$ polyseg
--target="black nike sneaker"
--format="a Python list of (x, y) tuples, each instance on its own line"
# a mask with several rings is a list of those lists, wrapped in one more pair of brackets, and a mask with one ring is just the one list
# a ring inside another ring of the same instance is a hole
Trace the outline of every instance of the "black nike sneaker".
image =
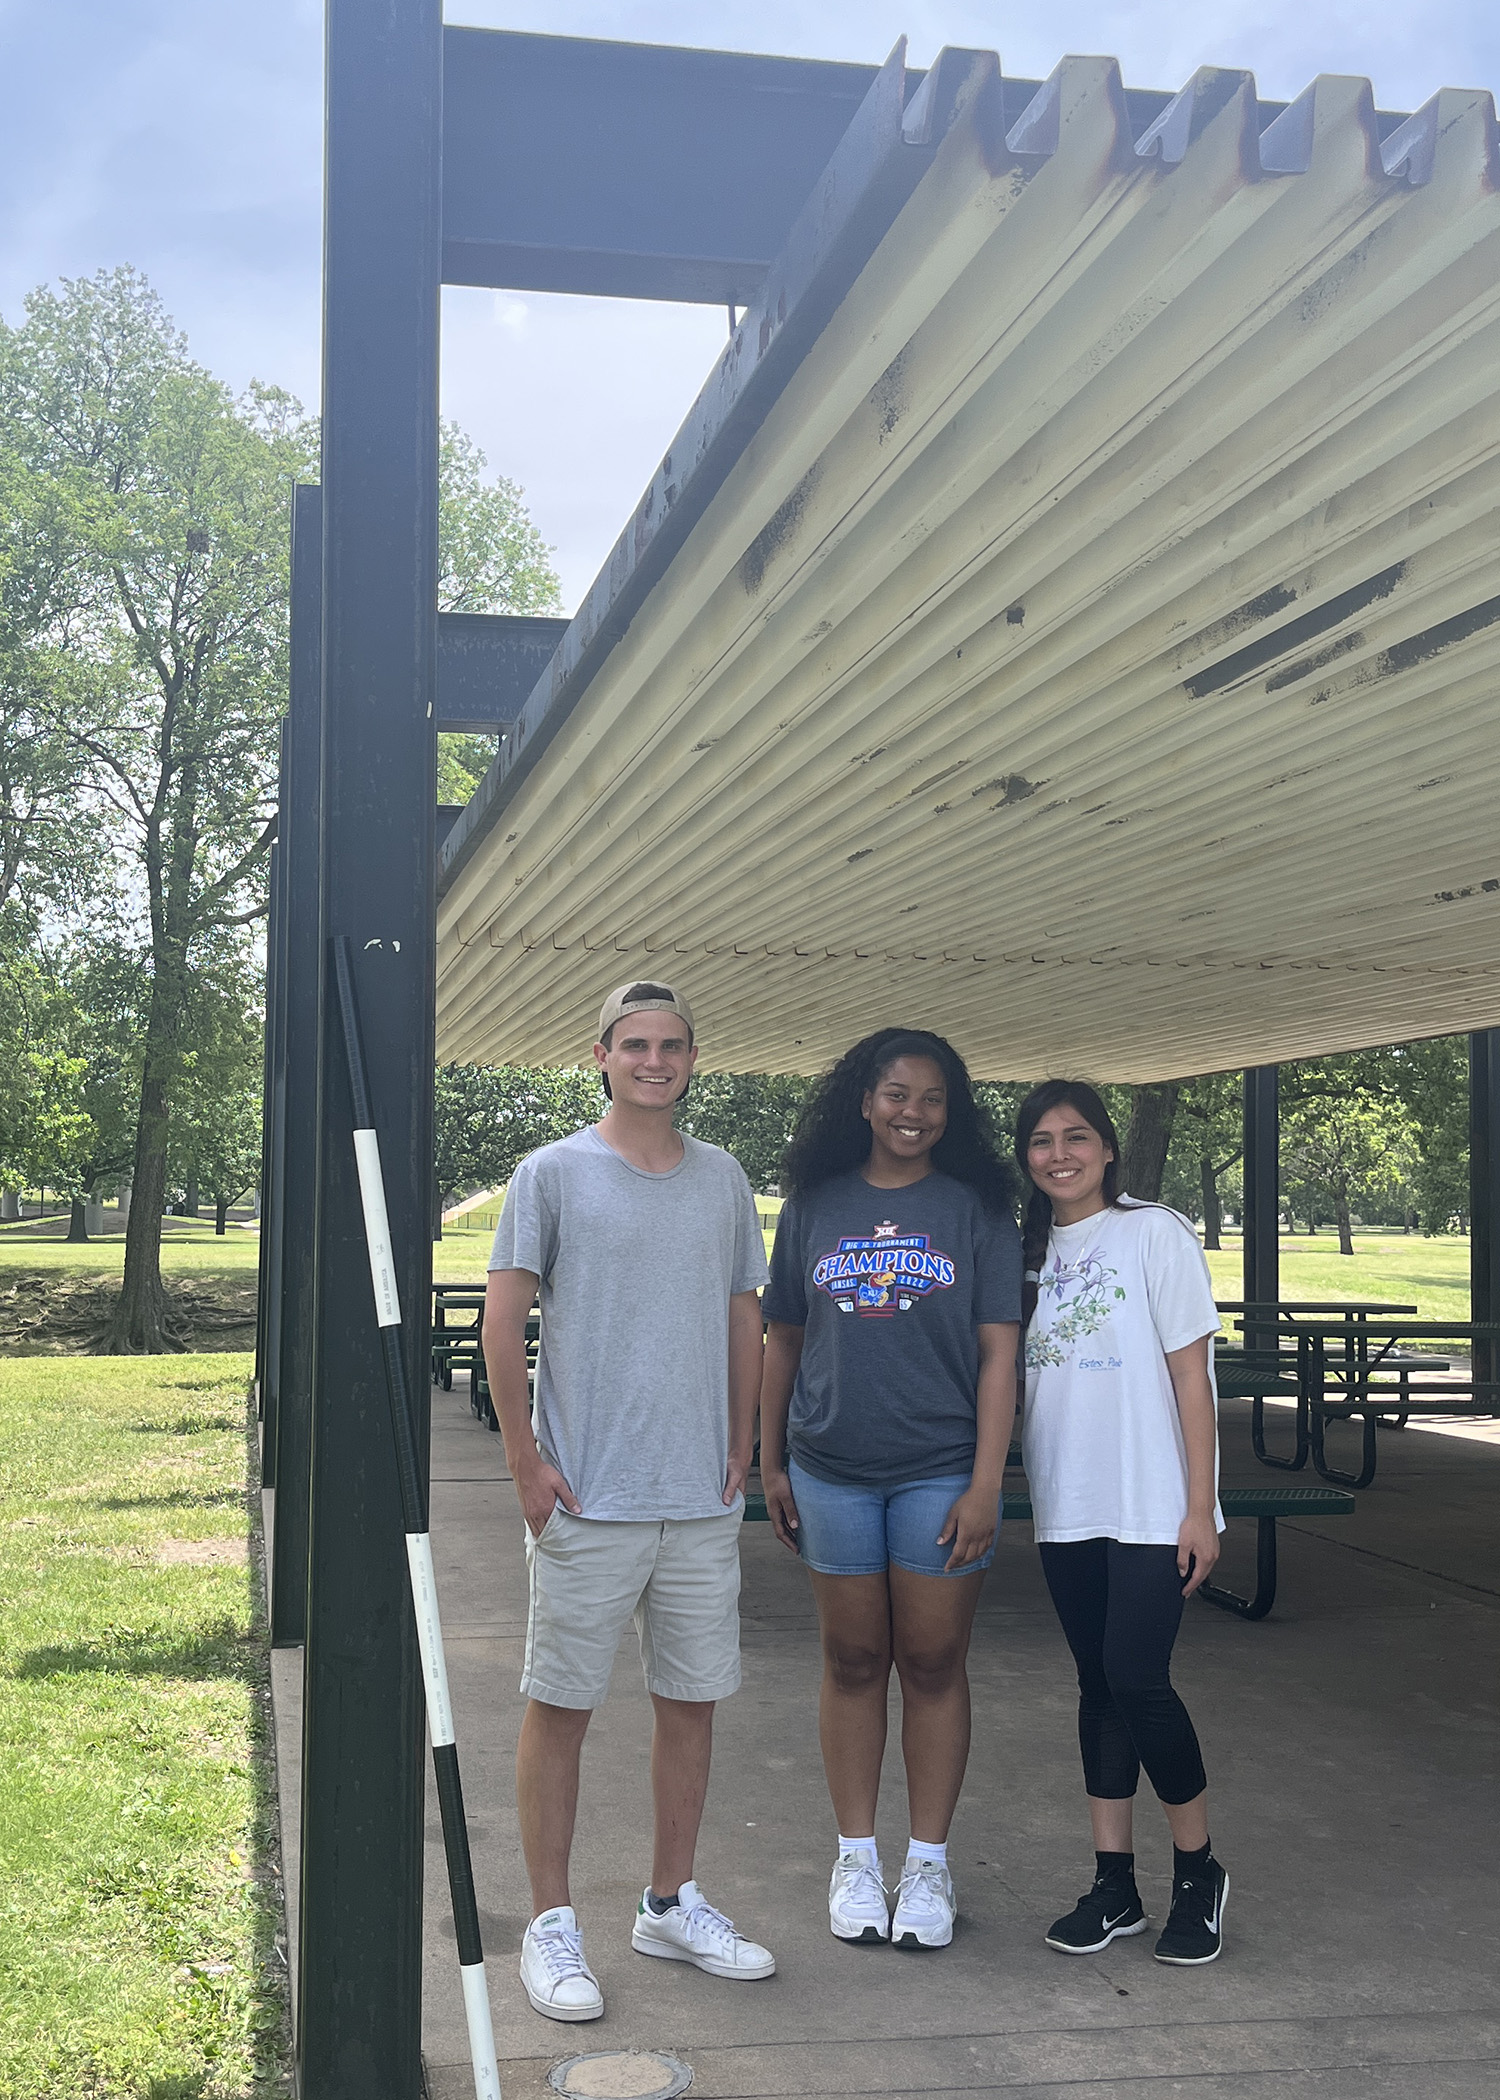
[(1205, 1868), (1192, 1875), (1179, 1877), (1174, 1883), (1169, 1919), (1153, 1950), (1156, 1960), (1173, 1965), (1205, 1965), (1217, 1959), (1222, 1950), (1222, 1922), (1227, 1901), (1228, 1875), (1218, 1861), (1210, 1857)]
[(1045, 1936), (1045, 1944), (1059, 1951), (1076, 1956), (1101, 1951), (1116, 1938), (1136, 1935), (1146, 1930), (1147, 1918), (1132, 1874), (1099, 1877), (1071, 1912), (1053, 1924)]

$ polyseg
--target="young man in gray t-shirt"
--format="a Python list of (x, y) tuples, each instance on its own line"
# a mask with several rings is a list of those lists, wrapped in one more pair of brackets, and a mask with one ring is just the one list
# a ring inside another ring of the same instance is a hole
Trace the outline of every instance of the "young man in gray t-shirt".
[[(654, 1860), (632, 1929), (633, 1947), (736, 1980), (770, 1976), (775, 1960), (705, 1901), (691, 1876), (709, 1769), (714, 1702), (739, 1688), (738, 1539), (759, 1389), (763, 1335), (757, 1291), (768, 1275), (752, 1194), (743, 1171), (726, 1152), (676, 1132), (672, 1117), (696, 1063), (691, 1010), (673, 987), (646, 981), (620, 988), (604, 1001), (594, 1053), (611, 1104), (600, 1124), (529, 1155), (511, 1179), (491, 1254), (483, 1343), (489, 1381), (526, 1527), (529, 1607), (517, 1776), (520, 1826), (534, 1904), (519, 1971), (533, 2008), (556, 2020), (592, 2020), (604, 2011), (599, 1985), (586, 1961), (567, 1883), (582, 1743), (592, 1711), (604, 1698), (623, 1625), (634, 1616), (653, 1708)], [(529, 1404), (524, 1330), (534, 1297), (541, 1310), (534, 1419)]]

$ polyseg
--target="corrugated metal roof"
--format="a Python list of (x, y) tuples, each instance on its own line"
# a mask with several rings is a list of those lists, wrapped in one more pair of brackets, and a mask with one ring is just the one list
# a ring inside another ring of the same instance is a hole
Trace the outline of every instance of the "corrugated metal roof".
[(1250, 74), (1206, 70), (1135, 140), (1113, 60), (1067, 59), (1007, 131), (997, 61), (947, 53), (912, 106), (886, 111), (922, 164), (871, 226), (869, 139), (861, 178), (769, 282), (451, 845), (439, 923), (439, 1042), (444, 1058), (574, 1060), (602, 989), (632, 975), (680, 975), (703, 1016), (704, 1059), (731, 1069), (814, 1069), (865, 1028), (896, 1017), (943, 1029), (988, 1076), (1078, 1067), (1121, 1080), (1212, 1069), (1500, 1022), (1496, 514), (1500, 499), (1500, 166), (1491, 96), (1450, 90), (1390, 130), (1364, 80), (1324, 76), (1262, 129)]

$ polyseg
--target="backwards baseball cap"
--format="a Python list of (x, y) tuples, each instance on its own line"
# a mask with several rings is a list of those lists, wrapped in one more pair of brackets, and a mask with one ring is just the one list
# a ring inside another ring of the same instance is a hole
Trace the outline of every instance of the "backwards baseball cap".
[(610, 992), (600, 1011), (596, 1041), (604, 1042), (612, 1026), (629, 1015), (654, 1010), (673, 1012), (685, 1023), (691, 1041), (694, 1031), (692, 1011), (686, 998), (670, 985), (653, 980), (631, 982)]

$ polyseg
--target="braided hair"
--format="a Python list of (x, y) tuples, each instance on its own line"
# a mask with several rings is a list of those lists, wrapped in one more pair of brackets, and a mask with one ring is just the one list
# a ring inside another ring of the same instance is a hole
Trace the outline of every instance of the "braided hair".
[(987, 1113), (975, 1099), (968, 1069), (948, 1041), (926, 1030), (890, 1027), (875, 1031), (852, 1046), (809, 1090), (799, 1113), (782, 1169), (782, 1186), (789, 1195), (804, 1195), (834, 1177), (860, 1169), (869, 1158), (873, 1135), (863, 1113), (864, 1098), (901, 1057), (926, 1057), (941, 1069), (947, 1092), (947, 1124), (930, 1156), (933, 1167), (974, 1189), (986, 1211), (1015, 1217), (1015, 1181)]

